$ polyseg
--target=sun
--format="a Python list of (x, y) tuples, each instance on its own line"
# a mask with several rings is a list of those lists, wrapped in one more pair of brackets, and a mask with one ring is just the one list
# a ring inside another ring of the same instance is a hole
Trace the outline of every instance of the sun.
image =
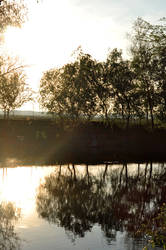
[(21, 30), (18, 28), (12, 27), (8, 27), (4, 35), (4, 46), (8, 53), (18, 55), (20, 56), (22, 53), (21, 53), (23, 49), (24, 43), (23, 45)]

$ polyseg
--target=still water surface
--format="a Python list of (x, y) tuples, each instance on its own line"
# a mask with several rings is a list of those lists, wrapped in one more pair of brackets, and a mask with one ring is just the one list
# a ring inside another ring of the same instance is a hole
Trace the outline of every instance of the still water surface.
[(21, 250), (49, 250), (60, 249), (99, 250), (103, 249), (122, 250), (133, 250), (142, 249), (147, 241), (136, 236), (135, 232), (139, 229), (140, 225), (150, 218), (156, 208), (166, 201), (166, 164), (150, 164), (98, 165), (99, 166), (71, 165), (67, 166), (25, 167), (21, 166), (13, 168), (0, 168), (0, 215), (3, 214), (4, 220), (0, 219), (0, 228), (7, 234), (6, 238), (1, 238), (0, 249), (8, 249), (11, 245), (13, 249), (21, 244)]

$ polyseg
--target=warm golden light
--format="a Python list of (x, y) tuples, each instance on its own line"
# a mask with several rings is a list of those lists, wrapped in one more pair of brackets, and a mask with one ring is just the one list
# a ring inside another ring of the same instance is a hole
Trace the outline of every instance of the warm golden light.
[(5, 47), (10, 51), (14, 50), (13, 51), (13, 54), (15, 51), (15, 54), (20, 54), (22, 49), (24, 45), (22, 44), (21, 43), (20, 29), (12, 27), (8, 27), (4, 35), (4, 37)]
[(16, 168), (10, 168), (0, 169), (0, 202), (4, 201), (8, 202), (12, 202), (14, 203), (16, 207), (21, 208), (21, 214), (25, 216), (29, 216), (31, 214), (35, 211), (35, 207), (34, 205), (35, 203), (36, 189), (44, 178), (45, 175), (49, 174), (52, 170), (53, 169), (48, 167), (41, 169), (33, 167), (28, 168), (26, 167), (18, 167)]

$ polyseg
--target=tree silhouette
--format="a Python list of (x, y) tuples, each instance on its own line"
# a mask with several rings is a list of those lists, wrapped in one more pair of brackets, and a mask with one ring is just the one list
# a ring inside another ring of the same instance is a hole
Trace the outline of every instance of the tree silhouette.
[(142, 102), (142, 106), (147, 117), (147, 121), (148, 119), (149, 113), (150, 115), (152, 129), (154, 126), (154, 112), (158, 102), (158, 95), (156, 90), (157, 88), (155, 78), (156, 72), (157, 62), (154, 56), (153, 49), (154, 44), (151, 41), (151, 35), (153, 27), (150, 23), (147, 22), (140, 18), (139, 18), (134, 22), (132, 41), (131, 49), (130, 49), (132, 56), (132, 65), (136, 75), (137, 84), (139, 89), (140, 89), (139, 93), (141, 94)]
[(122, 55), (122, 51), (118, 51), (116, 48), (109, 53), (106, 61), (107, 73), (107, 80), (110, 84), (112, 88), (112, 96), (114, 99), (114, 109), (118, 114), (120, 109), (123, 120), (125, 117), (127, 121), (127, 128), (129, 125), (130, 118), (131, 116), (134, 108), (135, 102), (134, 103), (136, 92), (136, 87), (134, 83), (135, 75), (133, 71), (131, 69), (130, 62), (128, 61), (123, 60)]
[(51, 113), (56, 112), (61, 119), (66, 118), (76, 121), (83, 118), (88, 119), (92, 118), (96, 112), (97, 105), (95, 87), (95, 81), (97, 81), (97, 76), (95, 62), (90, 55), (82, 53), (82, 50), (78, 50), (75, 61), (71, 63), (65, 65), (59, 69), (55, 69), (45, 72), (41, 80), (40, 91), (40, 102), (42, 107), (46, 109)]
[(1, 58), (0, 71), (0, 108), (2, 108), (4, 112), (4, 118), (9, 118), (9, 112), (14, 109), (19, 108), (25, 103), (31, 100), (32, 100), (32, 92), (31, 90), (26, 83), (25, 79), (25, 75), (23, 71), (23, 66), (17, 65), (18, 64), (9, 57), (7, 59)]

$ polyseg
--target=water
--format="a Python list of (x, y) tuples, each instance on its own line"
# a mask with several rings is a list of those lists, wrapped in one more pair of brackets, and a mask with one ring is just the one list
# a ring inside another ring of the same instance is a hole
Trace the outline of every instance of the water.
[(16, 248), (20, 245), (22, 250), (48, 250), (59, 249), (99, 250), (103, 249), (122, 250), (133, 250), (142, 249), (148, 242), (136, 234), (142, 223), (147, 223), (151, 216), (159, 205), (166, 201), (166, 164), (150, 164), (99, 165), (99, 166), (72, 165), (66, 166), (27, 167), (21, 166), (11, 168), (9, 167), (0, 169), (0, 227), (6, 234), (6, 240), (3, 237), (0, 242), (0, 249), (9, 249), (12, 243), (12, 249)]

